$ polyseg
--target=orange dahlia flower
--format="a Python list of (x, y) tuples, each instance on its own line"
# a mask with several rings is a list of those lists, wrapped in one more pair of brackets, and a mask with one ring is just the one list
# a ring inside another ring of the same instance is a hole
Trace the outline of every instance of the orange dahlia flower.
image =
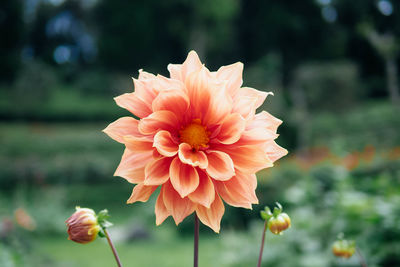
[(194, 212), (203, 223), (219, 233), (221, 219), (224, 213), (223, 201), (231, 206), (249, 208), (258, 202), (255, 192), (257, 182), (255, 172), (273, 166), (273, 162), (287, 154), (287, 151), (275, 143), (276, 131), (282, 121), (264, 111), (256, 114), (256, 109), (261, 106), (268, 95), (272, 94), (241, 86), (243, 66), (241, 62), (221, 67), (217, 72), (210, 72), (201, 62), (196, 52), (191, 51), (183, 64), (171, 64), (167, 66), (171, 77), (157, 76), (140, 70), (138, 79), (133, 79), (135, 89), (134, 93), (127, 93), (115, 98), (117, 105), (128, 110), (139, 119), (131, 117), (123, 117), (112, 123), (104, 130), (110, 137), (126, 146), (122, 159), (114, 175), (119, 176), (136, 185), (127, 203), (139, 201), (146, 202), (157, 188), (162, 187), (155, 206), (156, 224), (161, 224), (170, 214), (177, 225), (187, 216)]

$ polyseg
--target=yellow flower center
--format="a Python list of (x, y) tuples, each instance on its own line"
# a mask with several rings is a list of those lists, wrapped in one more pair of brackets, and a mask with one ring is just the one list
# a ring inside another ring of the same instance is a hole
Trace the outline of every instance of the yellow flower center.
[(209, 141), (209, 136), (210, 132), (208, 130), (207, 132), (207, 127), (202, 125), (200, 119), (194, 119), (191, 123), (182, 128), (179, 132), (180, 136), (180, 141), (188, 144), (191, 145), (194, 150), (198, 150), (202, 147), (207, 147), (207, 145)]

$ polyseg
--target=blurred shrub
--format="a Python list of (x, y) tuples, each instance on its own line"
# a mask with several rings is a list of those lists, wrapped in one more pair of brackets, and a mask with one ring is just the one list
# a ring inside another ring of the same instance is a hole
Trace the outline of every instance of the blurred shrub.
[(356, 65), (350, 62), (333, 62), (331, 63), (312, 63), (301, 65), (297, 70), (295, 76), (297, 85), (303, 87), (305, 91), (309, 108), (313, 110), (340, 110), (344, 108), (348, 108), (355, 104), (360, 95), (360, 87), (359, 74)]
[[(328, 160), (317, 163), (308, 170), (300, 170), (296, 165), (294, 158), (281, 163), (280, 167), (263, 173), (257, 190), (260, 202), (253, 213), (255, 221), (249, 224), (249, 231), (245, 233), (239, 233), (235, 231), (225, 231), (221, 233), (224, 244), (224, 251), (221, 256), (223, 266), (249, 266), (255, 264), (258, 252), (262, 227), (262, 221), (258, 217), (258, 209), (277, 201), (283, 203), (292, 220), (292, 227), (281, 236), (275, 236), (267, 232), (264, 262), (265, 266), (305, 266), (309, 267), (332, 266), (359, 266), (356, 256), (345, 262), (337, 260), (332, 254), (330, 248), (338, 233), (343, 232), (348, 236), (356, 240), (357, 244), (366, 258), (369, 266), (398, 266), (400, 262), (400, 256), (396, 252), (400, 246), (400, 230), (397, 226), (400, 222), (400, 159), (392, 161), (384, 154), (367, 163), (351, 171)], [(224, 220), (234, 221), (234, 218), (224, 216)], [(390, 167), (386, 164), (381, 162), (391, 163)]]
[(95, 70), (91, 70), (85, 72), (80, 75), (75, 82), (75, 87), (85, 95), (101, 95), (112, 96), (113, 94), (110, 84), (111, 84), (110, 78), (108, 74), (103, 71)]
[(57, 83), (57, 79), (56, 75), (53, 70), (49, 66), (39, 62), (35, 61), (27, 61), (23, 66), (19, 74), (15, 83), (14, 89), (12, 93), (14, 104), (20, 108), (20, 112), (24, 112), (24, 110), (30, 109), (39, 106), (48, 100), (50, 93), (54, 88)]
[(385, 103), (378, 103), (376, 104), (370, 104), (358, 107), (346, 113), (333, 113), (323, 112), (314, 115), (310, 125), (310, 135), (311, 146), (325, 146), (329, 147), (338, 153), (362, 149), (367, 145), (372, 145), (378, 148), (388, 148), (400, 145), (400, 137), (397, 130), (400, 129), (400, 117), (396, 108)]

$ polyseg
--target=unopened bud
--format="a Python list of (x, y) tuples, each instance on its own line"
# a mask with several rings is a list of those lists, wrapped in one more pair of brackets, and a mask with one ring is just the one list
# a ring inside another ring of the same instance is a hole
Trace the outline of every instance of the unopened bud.
[(291, 226), (291, 221), (289, 216), (285, 213), (281, 213), (275, 217), (273, 217), (269, 220), (268, 225), (268, 227), (273, 234), (277, 234), (275, 235), (281, 234), (281, 232), (287, 229)]
[(345, 258), (349, 258), (354, 254), (356, 249), (354, 241), (350, 241), (343, 239), (342, 240), (338, 240), (333, 243), (332, 247), (332, 251), (335, 256)]
[(290, 218), (287, 213), (282, 212), (282, 207), (278, 202), (275, 204), (278, 206), (274, 208), (273, 212), (271, 212), (269, 208), (265, 206), (265, 210), (261, 211), (261, 216), (264, 220), (268, 221), (268, 227), (271, 232), (276, 235), (281, 234), (281, 232), (287, 229), (291, 226), (291, 222)]
[(98, 222), (97, 217), (95, 213), (92, 209), (76, 207), (76, 212), (72, 214), (72, 216), (66, 220), (67, 228), (68, 226), (68, 235), (69, 235), (68, 239), (73, 241), (79, 243), (83, 244), (91, 242), (95, 240), (101, 228)]

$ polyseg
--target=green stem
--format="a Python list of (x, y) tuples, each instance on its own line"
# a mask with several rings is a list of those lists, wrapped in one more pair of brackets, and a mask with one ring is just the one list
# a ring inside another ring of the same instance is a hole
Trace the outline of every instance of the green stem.
[(263, 254), (265, 240), (265, 236), (267, 227), (267, 224), (268, 220), (265, 220), (263, 232), (262, 237), (261, 245), (260, 249), (258, 262), (257, 267), (261, 267), (262, 256)]
[(362, 267), (367, 267), (367, 264), (365, 259), (358, 248), (357, 246), (356, 248), (356, 252), (358, 256), (360, 264)]
[(194, 267), (198, 267), (198, 254), (199, 236), (199, 220), (197, 216), (197, 214), (195, 214), (194, 220)]
[(110, 246), (113, 254), (117, 263), (118, 267), (122, 267), (122, 265), (117, 252), (108, 233), (106, 229), (107, 228), (103, 228), (104, 233), (107, 239), (108, 243)]

